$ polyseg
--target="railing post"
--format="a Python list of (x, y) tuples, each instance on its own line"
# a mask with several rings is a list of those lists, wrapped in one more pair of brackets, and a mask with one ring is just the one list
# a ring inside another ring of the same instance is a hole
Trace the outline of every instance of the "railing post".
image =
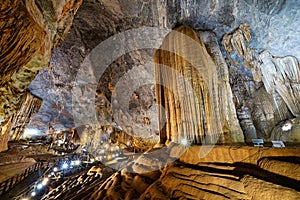
[[(22, 174), (20, 175), (21, 174), (17, 174), (16, 177), (16, 184), (17, 182), (22, 180)], [(20, 180), (19, 181), (19, 179), (20, 179)]]
[(38, 164), (40, 163), (35, 163), (34, 171), (37, 171), (38, 169)]
[(11, 189), (13, 185), (14, 177), (11, 177), (10, 180), (9, 189)]
[(5, 193), (7, 188), (9, 179), (5, 181), (2, 192), (2, 195)]

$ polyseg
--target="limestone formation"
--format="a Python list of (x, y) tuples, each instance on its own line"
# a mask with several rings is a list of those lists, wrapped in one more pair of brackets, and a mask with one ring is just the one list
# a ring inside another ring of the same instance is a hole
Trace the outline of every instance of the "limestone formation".
[(8, 142), (10, 138), (11, 121), (11, 117), (6, 123), (6, 124), (3, 125), (5, 126), (0, 127), (0, 152), (3, 151), (7, 150), (8, 148)]
[(42, 104), (42, 100), (36, 97), (29, 93), (28, 93), (23, 96), (23, 100), (21, 100), (21, 107), (18, 112), (13, 115), (12, 119), (12, 123), (10, 133), (10, 140), (17, 140), (21, 139), (24, 133), (26, 127), (34, 115), (35, 114), (37, 113), (40, 108)]
[[(216, 64), (208, 53), (204, 44), (198, 37), (196, 32), (192, 29), (186, 26), (180, 26), (166, 36), (160, 48), (155, 55), (155, 69), (156, 95), (157, 103), (162, 106), (159, 111), (160, 129), (160, 144), (172, 142), (180, 143), (184, 139), (194, 143), (208, 143), (225, 142), (223, 131), (228, 133), (229, 141), (234, 142), (243, 141), (239, 127), (235, 120), (235, 126), (228, 126), (231, 120), (235, 119), (235, 112), (233, 106), (229, 106), (234, 102), (230, 101), (223, 106), (221, 96), (219, 96), (219, 91), (224, 86), (230, 96), (231, 93), (228, 87), (226, 73), (222, 72), (227, 66), (219, 66), (218, 72)], [(227, 116), (222, 115), (222, 108), (230, 109)], [(223, 81), (223, 83), (219, 83), (218, 77)], [(227, 118), (230, 114), (232, 119)], [(230, 134), (237, 134), (231, 137)], [(224, 76), (218, 76), (219, 73)]]
[(263, 82), (267, 92), (273, 96), (277, 92), (284, 101), (288, 107), (290, 111), (295, 117), (300, 116), (300, 69), (297, 58), (291, 56), (281, 57), (276, 57), (272, 56), (270, 52), (264, 51), (260, 53), (258, 58), (261, 64), (259, 66), (262, 72), (262, 82)]
[(3, 49), (0, 54), (1, 66), (0, 84), (1, 88), (0, 93), (0, 120), (1, 126), (18, 110), (20, 101), (27, 88), (38, 72), (41, 69), (47, 66), (50, 59), (52, 49), (63, 38), (70, 28), (74, 16), (82, 1), (67, 0), (69, 1), (47, 1), (47, 3), (28, 1), (5, 1), (1, 3), (1, 22), (0, 26), (1, 30), (1, 41), (0, 45)]
[[(259, 137), (268, 140), (274, 140), (274, 134), (271, 134), (272, 130), (275, 125), (291, 118), (299, 115), (299, 65), (298, 61), (294, 56), (278, 57), (274, 56), (267, 50), (262, 51), (257, 54), (257, 50), (250, 47), (249, 43), (251, 39), (249, 26), (242, 24), (230, 34), (223, 35), (222, 43), (227, 53), (227, 58), (231, 66), (232, 85), (234, 96), (237, 101), (237, 114), (247, 142), (251, 142), (251, 139)], [(284, 141), (291, 141), (286, 136)], [(237, 58), (236, 54), (243, 59), (243, 60)], [(238, 72), (240, 69), (243, 73)]]
[(300, 141), (300, 118), (295, 118), (287, 120), (286, 120), (280, 123), (274, 127), (271, 133), (271, 138), (274, 140), (284, 141), (290, 143), (299, 143)]
[[(171, 163), (159, 170), (155, 170), (156, 163), (155, 158), (145, 154), (138, 158), (135, 163), (116, 173), (97, 187), (91, 197), (93, 199), (114, 199), (114, 198), (127, 199), (202, 199), (298, 199), (300, 194), (299, 189), (299, 160), (295, 160), (293, 156), (297, 156), (297, 151), (291, 148), (283, 150), (286, 152), (274, 151), (267, 149), (261, 149), (250, 147), (236, 147), (234, 148), (221, 146), (212, 150), (203, 160), (193, 161), (191, 158), (195, 157), (195, 152), (201, 147), (194, 147), (188, 148), (185, 154), (177, 161)], [(158, 155), (171, 156), (167, 152), (177, 151), (179, 146), (173, 146), (172, 149)], [(150, 167), (154, 170), (149, 172)], [(134, 173), (130, 173), (132, 169)], [(285, 155), (285, 157), (280, 156)]]
[(222, 44), (226, 50), (227, 56), (231, 64), (237, 65), (241, 65), (237, 62), (231, 59), (232, 53), (237, 52), (238, 56), (242, 58), (243, 56), (244, 60), (243, 65), (248, 70), (254, 71), (256, 75), (255, 78), (259, 80), (260, 75), (257, 71), (253, 62), (254, 62), (254, 57), (253, 59), (254, 54), (253, 49), (250, 48), (248, 44), (251, 40), (250, 28), (247, 24), (243, 23), (234, 31), (230, 34), (225, 33), (222, 39)]

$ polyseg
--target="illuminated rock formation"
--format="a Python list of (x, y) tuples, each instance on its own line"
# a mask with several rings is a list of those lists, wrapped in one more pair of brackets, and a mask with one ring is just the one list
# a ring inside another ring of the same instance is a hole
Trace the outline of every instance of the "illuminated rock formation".
[(10, 135), (10, 140), (19, 140), (23, 135), (26, 127), (32, 118), (34, 114), (36, 114), (40, 108), (42, 104), (42, 100), (36, 97), (29, 93), (25, 94), (27, 95), (23, 95), (23, 100), (21, 100), (21, 107), (18, 111), (18, 112), (13, 115), (11, 128)]
[[(293, 56), (277, 57), (272, 55), (268, 50), (264, 50), (258, 53), (256, 49), (251, 48), (249, 44), (251, 40), (250, 29), (247, 24), (242, 24), (230, 34), (223, 35), (222, 43), (227, 53), (227, 58), (231, 65), (231, 76), (234, 96), (236, 100), (237, 114), (247, 142), (250, 142), (252, 138), (260, 137), (266, 140), (273, 140), (276, 138), (280, 138), (279, 131), (271, 132), (275, 126), (283, 121), (299, 116), (300, 109), (299, 104), (300, 95), (299, 86), (300, 69), (297, 58)], [(294, 137), (289, 138), (284, 136), (284, 141), (297, 141), (298, 139)], [(286, 135), (283, 131), (283, 135)]]
[(8, 142), (10, 137), (9, 133), (10, 135), (11, 123), (11, 118), (1, 127), (0, 128), (0, 152), (3, 151), (7, 150), (8, 146)]
[(26, 1), (5, 1), (1, 3), (0, 12), (1, 24), (0, 22), (1, 36), (0, 44), (1, 48), (0, 57), (1, 64), (0, 68), (1, 72), (0, 77), (0, 127), (4, 125), (8, 120), (20, 107), (20, 101), (25, 93), (27, 88), (38, 72), (40, 70), (47, 66), (50, 59), (52, 48), (58, 44), (63, 38), (70, 28), (75, 14), (83, 0), (76, 0), (58, 1), (56, 0), (44, 2)]
[[(229, 119), (224, 117), (222, 110), (224, 105), (226, 111), (232, 114), (232, 120), (236, 120), (233, 105), (230, 110), (228, 104), (232, 103), (227, 100), (227, 94), (231, 94), (228, 84), (228, 78), (224, 72), (223, 77), (219, 77), (218, 73), (222, 74), (222, 72), (218, 72), (216, 64), (207, 51), (205, 46), (194, 30), (186, 26), (180, 26), (166, 36), (160, 48), (155, 54), (155, 69), (156, 95), (157, 103), (161, 106), (159, 111), (160, 127), (160, 144), (172, 142), (180, 143), (183, 139), (193, 143), (216, 143), (219, 139), (219, 142), (239, 142), (243, 141), (243, 137), (237, 122), (234, 126), (228, 127)], [(220, 88), (226, 89), (225, 99), (228, 103), (222, 104), (223, 98), (219, 93)], [(226, 141), (223, 133), (229, 134)], [(223, 70), (227, 67), (220, 65), (220, 70)]]
[(38, 71), (46, 66), (49, 61), (52, 47), (56, 45), (63, 37), (70, 28), (73, 17), (82, 1), (75, 1), (71, 0), (62, 2), (54, 1), (49, 1), (48, 4), (38, 3), (38, 5), (30, 1), (4, 1), (1, 5), (1, 17), (4, 21), (0, 24), (1, 30), (1, 43), (0, 45), (3, 49), (0, 54), (1, 63), (0, 87), (1, 85), (0, 96), (1, 100), (0, 111), (0, 122), (6, 120), (17, 110), (19, 101), (30, 83), (34, 78)]
[(263, 82), (267, 92), (272, 95), (279, 94), (286, 104), (291, 112), (295, 117), (300, 116), (300, 69), (297, 58), (291, 56), (281, 57), (276, 57), (272, 56), (270, 52), (264, 51), (259, 54), (258, 58), (260, 62), (259, 67), (262, 73), (262, 82)]
[(297, 149), (293, 148), (279, 149), (275, 150), (249, 147), (241, 147), (237, 148), (226, 146), (217, 146), (205, 157), (198, 160), (196, 156), (201, 149), (206, 147), (195, 146), (186, 149), (187, 151), (176, 161), (166, 166), (162, 163), (172, 157), (168, 152), (178, 151), (178, 145), (170, 148), (171, 149), (157, 153), (155, 157), (151, 157), (149, 153), (141, 156), (133, 163), (122, 170), (117, 172), (95, 188), (93, 194), (88, 194), (87, 198), (94, 199), (166, 199), (245, 199), (298, 199), (300, 194), (299, 189), (299, 160), (293, 158), (298, 154)]

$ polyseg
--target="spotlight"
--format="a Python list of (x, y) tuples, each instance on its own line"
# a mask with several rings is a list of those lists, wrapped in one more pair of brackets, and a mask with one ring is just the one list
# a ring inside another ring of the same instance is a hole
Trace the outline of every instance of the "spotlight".
[(45, 186), (49, 180), (50, 179), (46, 178), (42, 181), (42, 185), (44, 185)]
[(292, 124), (289, 122), (288, 122), (282, 126), (282, 131), (288, 131), (292, 129)]
[(188, 140), (184, 138), (185, 139), (183, 139), (179, 142), (184, 146), (188, 146), (189, 145), (189, 141)]
[(68, 164), (67, 163), (63, 163), (62, 167), (63, 169), (67, 169), (68, 168)]
[(33, 197), (36, 196), (36, 192), (34, 191), (32, 192), (31, 193), (32, 198)]
[(76, 165), (80, 165), (81, 161), (80, 163), (80, 160), (77, 160), (73, 163)]
[(56, 168), (55, 166), (53, 169), (54, 172), (57, 172), (58, 170), (57, 166)]
[(37, 190), (38, 188), (39, 190), (43, 188), (43, 186), (40, 182), (37, 186)]
[(55, 173), (53, 172), (51, 172), (51, 176), (55, 176)]
[(93, 163), (95, 160), (96, 159), (92, 158), (89, 160)]

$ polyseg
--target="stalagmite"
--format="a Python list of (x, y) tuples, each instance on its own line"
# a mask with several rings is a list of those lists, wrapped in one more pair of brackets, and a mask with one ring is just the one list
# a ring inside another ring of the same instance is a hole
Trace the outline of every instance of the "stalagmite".
[[(162, 105), (159, 111), (160, 127), (160, 145), (167, 144), (171, 142), (179, 143), (183, 141), (188, 141), (188, 143), (198, 143), (215, 144), (217, 141), (224, 142), (223, 128), (226, 126), (226, 120), (221, 117), (220, 110), (220, 101), (217, 69), (215, 63), (208, 53), (204, 44), (198, 37), (196, 32), (192, 29), (186, 26), (181, 26), (172, 31), (164, 40), (159, 50), (155, 54), (155, 71), (156, 91), (157, 103)], [(240, 138), (236, 140), (242, 141), (244, 139)]]

